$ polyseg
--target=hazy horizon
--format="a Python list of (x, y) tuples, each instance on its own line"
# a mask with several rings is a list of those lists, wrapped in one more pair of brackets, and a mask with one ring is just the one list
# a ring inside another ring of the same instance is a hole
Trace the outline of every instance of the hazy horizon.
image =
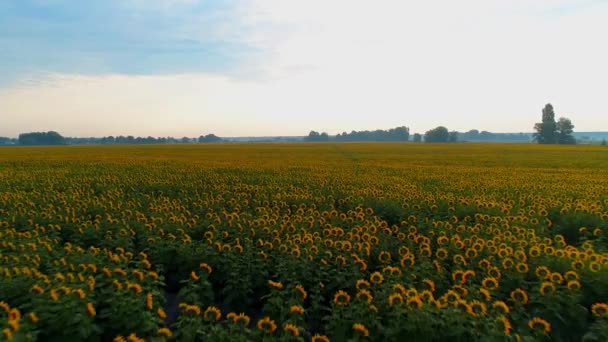
[(604, 80), (608, 78), (608, 46), (601, 43), (608, 28), (608, 0), (518, 0), (424, 1), (356, 1), (223, 0), (215, 1), (177, 0), (78, 1), (62, 0), (8, 0), (0, 3), (0, 136), (16, 137), (19, 133), (53, 130), (70, 137), (97, 137), (113, 135), (194, 137), (210, 133), (226, 137), (303, 136), (311, 130), (335, 133), (407, 126), (418, 134), (440, 125), (460, 132), (474, 129), (496, 132), (532, 132), (534, 123), (540, 121), (543, 105), (553, 103), (557, 115), (571, 118), (577, 132), (608, 131), (608, 116), (604, 108)]

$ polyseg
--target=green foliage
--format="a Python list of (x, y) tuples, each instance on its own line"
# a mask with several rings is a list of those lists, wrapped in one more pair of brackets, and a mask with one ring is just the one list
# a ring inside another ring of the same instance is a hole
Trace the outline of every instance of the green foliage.
[(575, 144), (576, 141), (572, 134), (574, 126), (569, 118), (561, 117), (556, 123), (554, 109), (551, 104), (547, 104), (542, 111), (542, 122), (535, 124), (534, 129), (535, 129), (534, 138), (539, 144)]
[(448, 142), (450, 139), (450, 134), (447, 128), (442, 126), (439, 126), (435, 128), (426, 132), (424, 136), (424, 138), (425, 142), (430, 143), (441, 143)]

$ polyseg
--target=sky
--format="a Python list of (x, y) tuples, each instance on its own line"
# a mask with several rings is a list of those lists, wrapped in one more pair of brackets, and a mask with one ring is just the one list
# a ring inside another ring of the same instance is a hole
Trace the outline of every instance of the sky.
[(311, 129), (335, 134), (353, 130), (386, 129), (403, 125), (420, 134), (439, 125), (460, 131), (475, 129), (497, 132), (531, 132), (535, 121), (540, 121), (542, 107), (549, 102), (554, 105), (557, 115), (571, 118), (577, 131), (608, 131), (608, 114), (605, 104), (608, 86), (608, 0), (427, 0), (423, 1), (387, 0), (0, 0), (0, 136), (16, 137), (21, 132), (55, 130), (66, 136), (98, 136), (115, 135), (195, 137), (211, 133), (226, 137), (247, 136), (306, 135)]

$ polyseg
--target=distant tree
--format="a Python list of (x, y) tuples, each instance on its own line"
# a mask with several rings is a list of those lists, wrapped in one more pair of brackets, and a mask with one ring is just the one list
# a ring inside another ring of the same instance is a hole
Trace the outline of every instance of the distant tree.
[(450, 131), (449, 134), (448, 141), (452, 143), (457, 142), (458, 140), (458, 132), (456, 131)]
[(557, 128), (557, 144), (575, 144), (576, 141), (572, 134), (574, 126), (571, 121), (571, 120), (567, 118), (561, 117), (556, 124)]
[(435, 128), (426, 132), (424, 136), (425, 143), (426, 142), (430, 143), (443, 142), (448, 142), (449, 140), (450, 134), (447, 128), (442, 126), (439, 126)]
[(222, 140), (223, 139), (213, 134), (207, 134), (209, 135), (201, 136), (198, 139), (199, 144), (200, 143), (210, 143), (221, 142)]
[(413, 141), (416, 142), (421, 142), (422, 140), (422, 135), (418, 133), (415, 133), (413, 136)]
[(180, 140), (181, 143), (190, 143), (191, 141), (191, 139), (187, 137), (182, 137)]
[(606, 139), (603, 139), (601, 143), (602, 146), (606, 146), (607, 144), (607, 143)]
[(16, 143), (14, 139), (6, 137), (0, 137), (0, 145), (11, 145)]
[(410, 134), (409, 128), (405, 126), (401, 126), (385, 130), (380, 130), (380, 129), (372, 131), (352, 131), (349, 133), (344, 132), (335, 136), (335, 141), (373, 141), (386, 142), (390, 141), (394, 142), (401, 141), (408, 141)]
[(319, 133), (315, 131), (311, 131), (307, 137), (306, 136), (305, 141), (312, 142), (322, 142), (329, 141), (329, 136), (327, 133), (323, 132), (324, 133)]
[(314, 131), (310, 131), (308, 135), (305, 139), (307, 141), (318, 141), (320, 136), (320, 134), (318, 132)]
[(24, 145), (62, 145), (66, 144), (65, 138), (58, 133), (54, 131), (47, 132), (40, 132), (24, 133), (19, 135), (18, 140), (19, 144)]
[(534, 129), (537, 131), (534, 135), (535, 140), (540, 144), (554, 144), (558, 142), (557, 124), (555, 120), (555, 114), (553, 106), (549, 103), (550, 104), (546, 104), (542, 111), (542, 122), (535, 124)]

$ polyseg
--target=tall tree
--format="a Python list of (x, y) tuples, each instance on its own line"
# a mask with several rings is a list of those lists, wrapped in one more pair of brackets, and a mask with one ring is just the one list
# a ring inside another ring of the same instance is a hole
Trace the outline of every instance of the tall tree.
[(555, 114), (553, 106), (549, 103), (550, 104), (546, 104), (542, 111), (542, 123), (536, 123), (534, 127), (536, 131), (534, 137), (537, 142), (541, 144), (553, 144), (557, 143), (557, 124), (555, 120)]
[(415, 133), (413, 136), (413, 141), (416, 142), (421, 142), (422, 140), (422, 135), (418, 133)]
[(557, 142), (560, 144), (575, 144), (576, 141), (572, 134), (574, 126), (571, 121), (571, 120), (567, 118), (561, 117), (557, 123)]

